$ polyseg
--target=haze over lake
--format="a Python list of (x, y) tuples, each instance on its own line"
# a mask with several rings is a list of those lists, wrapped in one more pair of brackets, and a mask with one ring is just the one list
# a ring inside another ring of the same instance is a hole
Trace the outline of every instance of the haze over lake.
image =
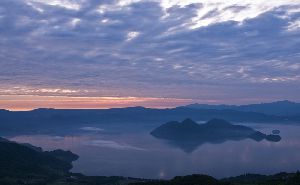
[(0, 185), (192, 185), (300, 185), (300, 13), (300, 0), (16, 0), (0, 0)]
[(188, 151), (166, 141), (157, 139), (149, 134), (157, 125), (157, 123), (144, 125), (142, 124), (133, 124), (129, 127), (130, 124), (114, 123), (116, 124), (102, 125), (91, 124), (84, 127), (78, 127), (75, 133), (73, 128), (69, 133), (61, 134), (52, 133), (49, 135), (41, 135), (37, 134), (12, 136), (9, 139), (19, 142), (28, 143), (48, 149), (55, 149), (59, 148), (72, 151), (80, 156), (79, 160), (74, 162), (73, 172), (79, 172), (88, 175), (119, 176), (124, 176), (148, 178), (171, 178), (177, 175), (185, 175), (197, 173), (208, 174), (218, 178), (250, 173), (271, 174), (283, 171), (296, 171), (300, 165), (299, 150), (300, 152), (300, 126), (288, 124), (261, 124), (253, 123), (243, 124), (267, 134), (271, 134), (274, 129), (278, 129), (282, 138), (281, 142), (270, 142), (266, 140), (259, 142), (249, 139), (238, 141), (228, 141), (218, 144), (206, 143), (199, 146), (193, 151)]

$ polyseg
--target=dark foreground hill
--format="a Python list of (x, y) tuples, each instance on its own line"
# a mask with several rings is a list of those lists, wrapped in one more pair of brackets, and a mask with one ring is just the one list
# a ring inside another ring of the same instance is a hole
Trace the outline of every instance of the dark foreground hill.
[(181, 177), (176, 177), (170, 180), (155, 180), (143, 182), (139, 182), (131, 185), (299, 185), (300, 183), (300, 173), (298, 172), (296, 173), (282, 173), (266, 176), (268, 175), (247, 174), (245, 175), (218, 180), (212, 177), (205, 175), (192, 175)]
[(71, 162), (77, 159), (78, 156), (70, 152), (59, 150), (54, 151), (44, 152), (39, 148), (31, 146), (20, 144), (6, 140), (2, 138), (0, 142), (0, 174), (3, 175), (11, 174), (20, 175), (25, 175), (23, 169), (26, 169), (26, 174), (47, 174), (52, 175), (63, 174), (69, 171), (72, 167)]
[[(45, 179), (45, 180), (49, 179), (53, 177), (65, 175), (72, 167), (71, 161), (77, 160), (78, 156), (70, 152), (60, 150), (54, 151), (44, 152), (39, 148), (26, 144), (20, 144), (1, 138), (0, 141), (0, 184), (23, 184), (29, 182), (35, 182), (37, 183)], [(28, 179), (27, 181), (23, 181), (20, 179)]]
[(122, 181), (122, 183), (137, 182), (131, 178), (117, 177), (89, 177), (79, 174), (75, 174), (68, 172), (72, 167), (71, 162), (78, 159), (78, 156), (69, 151), (58, 150), (50, 151), (42, 151), (41, 148), (36, 147), (26, 144), (20, 144), (12, 142), (0, 137), (0, 185), (80, 185), (117, 184)]

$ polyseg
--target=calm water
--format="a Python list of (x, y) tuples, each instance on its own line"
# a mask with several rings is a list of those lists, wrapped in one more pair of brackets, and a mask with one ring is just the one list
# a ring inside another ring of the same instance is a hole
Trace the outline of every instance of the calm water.
[(79, 133), (62, 136), (36, 135), (24, 135), (8, 138), (16, 141), (30, 143), (36, 146), (41, 146), (46, 150), (50, 150), (59, 148), (72, 151), (80, 156), (79, 160), (75, 162), (72, 171), (83, 173), (87, 175), (124, 176), (150, 178), (170, 178), (177, 175), (184, 175), (196, 173), (208, 174), (218, 178), (225, 177), (247, 173), (255, 173), (270, 174), (285, 171), (295, 171), (300, 169), (300, 126), (286, 125), (259, 124), (249, 124), (247, 125), (265, 133), (270, 134), (275, 128), (281, 131), (282, 140), (278, 143), (274, 143), (266, 141), (258, 142), (248, 139), (240, 141), (229, 141), (219, 144), (211, 144), (207, 143), (197, 147), (181, 146), (175, 145), (152, 137), (149, 133), (152, 130), (148, 128), (132, 132), (119, 128), (104, 128), (92, 126), (78, 128)]

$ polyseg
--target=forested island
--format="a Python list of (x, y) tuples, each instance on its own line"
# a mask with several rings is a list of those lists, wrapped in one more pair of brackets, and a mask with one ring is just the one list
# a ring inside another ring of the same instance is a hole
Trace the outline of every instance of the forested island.
[(212, 142), (222, 142), (228, 140), (240, 140), (248, 138), (258, 141), (266, 140), (268, 141), (277, 142), (281, 140), (280, 136), (276, 134), (270, 134), (268, 135), (261, 132), (255, 130), (249, 127), (241, 125), (236, 125), (222, 119), (213, 119), (209, 121), (204, 124), (198, 124), (194, 121), (190, 119), (186, 119), (181, 122), (174, 121), (168, 122), (153, 130), (151, 133), (155, 137), (169, 140), (180, 141), (199, 141), (199, 143)]
[(156, 138), (166, 140), (170, 144), (176, 146), (180, 148), (184, 151), (188, 153), (192, 152), (196, 149), (201, 145), (207, 143), (222, 143), (228, 141), (237, 141), (246, 139), (250, 139), (259, 142), (265, 140), (271, 142), (278, 142), (281, 140), (280, 131), (270, 134), (266, 134), (249, 127), (242, 125), (236, 125), (222, 119), (214, 119), (210, 120), (203, 124), (199, 124), (194, 121), (190, 119), (186, 119), (182, 122), (174, 121), (168, 122), (154, 129), (150, 134)]

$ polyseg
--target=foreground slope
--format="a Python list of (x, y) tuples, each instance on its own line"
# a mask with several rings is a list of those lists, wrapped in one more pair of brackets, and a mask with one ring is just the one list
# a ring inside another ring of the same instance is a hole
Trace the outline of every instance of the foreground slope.
[(170, 180), (153, 180), (151, 181), (139, 182), (131, 185), (300, 185), (300, 173), (298, 172), (296, 173), (281, 173), (273, 175), (267, 175), (247, 174), (245, 175), (218, 180), (212, 177), (205, 175), (191, 175), (180, 177), (176, 177)]
[(130, 183), (131, 182), (137, 182), (134, 179), (121, 177), (92, 177), (71, 173), (69, 171), (72, 167), (71, 162), (79, 158), (78, 156), (69, 151), (58, 150), (50, 151), (43, 151), (39, 148), (28, 144), (21, 144), (10, 141), (0, 137), (0, 185), (71, 185), (99, 185), (105, 184), (105, 185)]
[(7, 139), (0, 138), (0, 178), (5, 179), (13, 179), (24, 178), (34, 176), (38, 176), (42, 177), (49, 176), (58, 176), (67, 174), (72, 167), (71, 161), (77, 160), (78, 156), (70, 152), (58, 150), (47, 152), (42, 151), (41, 149), (27, 144), (20, 144), (6, 140)]

